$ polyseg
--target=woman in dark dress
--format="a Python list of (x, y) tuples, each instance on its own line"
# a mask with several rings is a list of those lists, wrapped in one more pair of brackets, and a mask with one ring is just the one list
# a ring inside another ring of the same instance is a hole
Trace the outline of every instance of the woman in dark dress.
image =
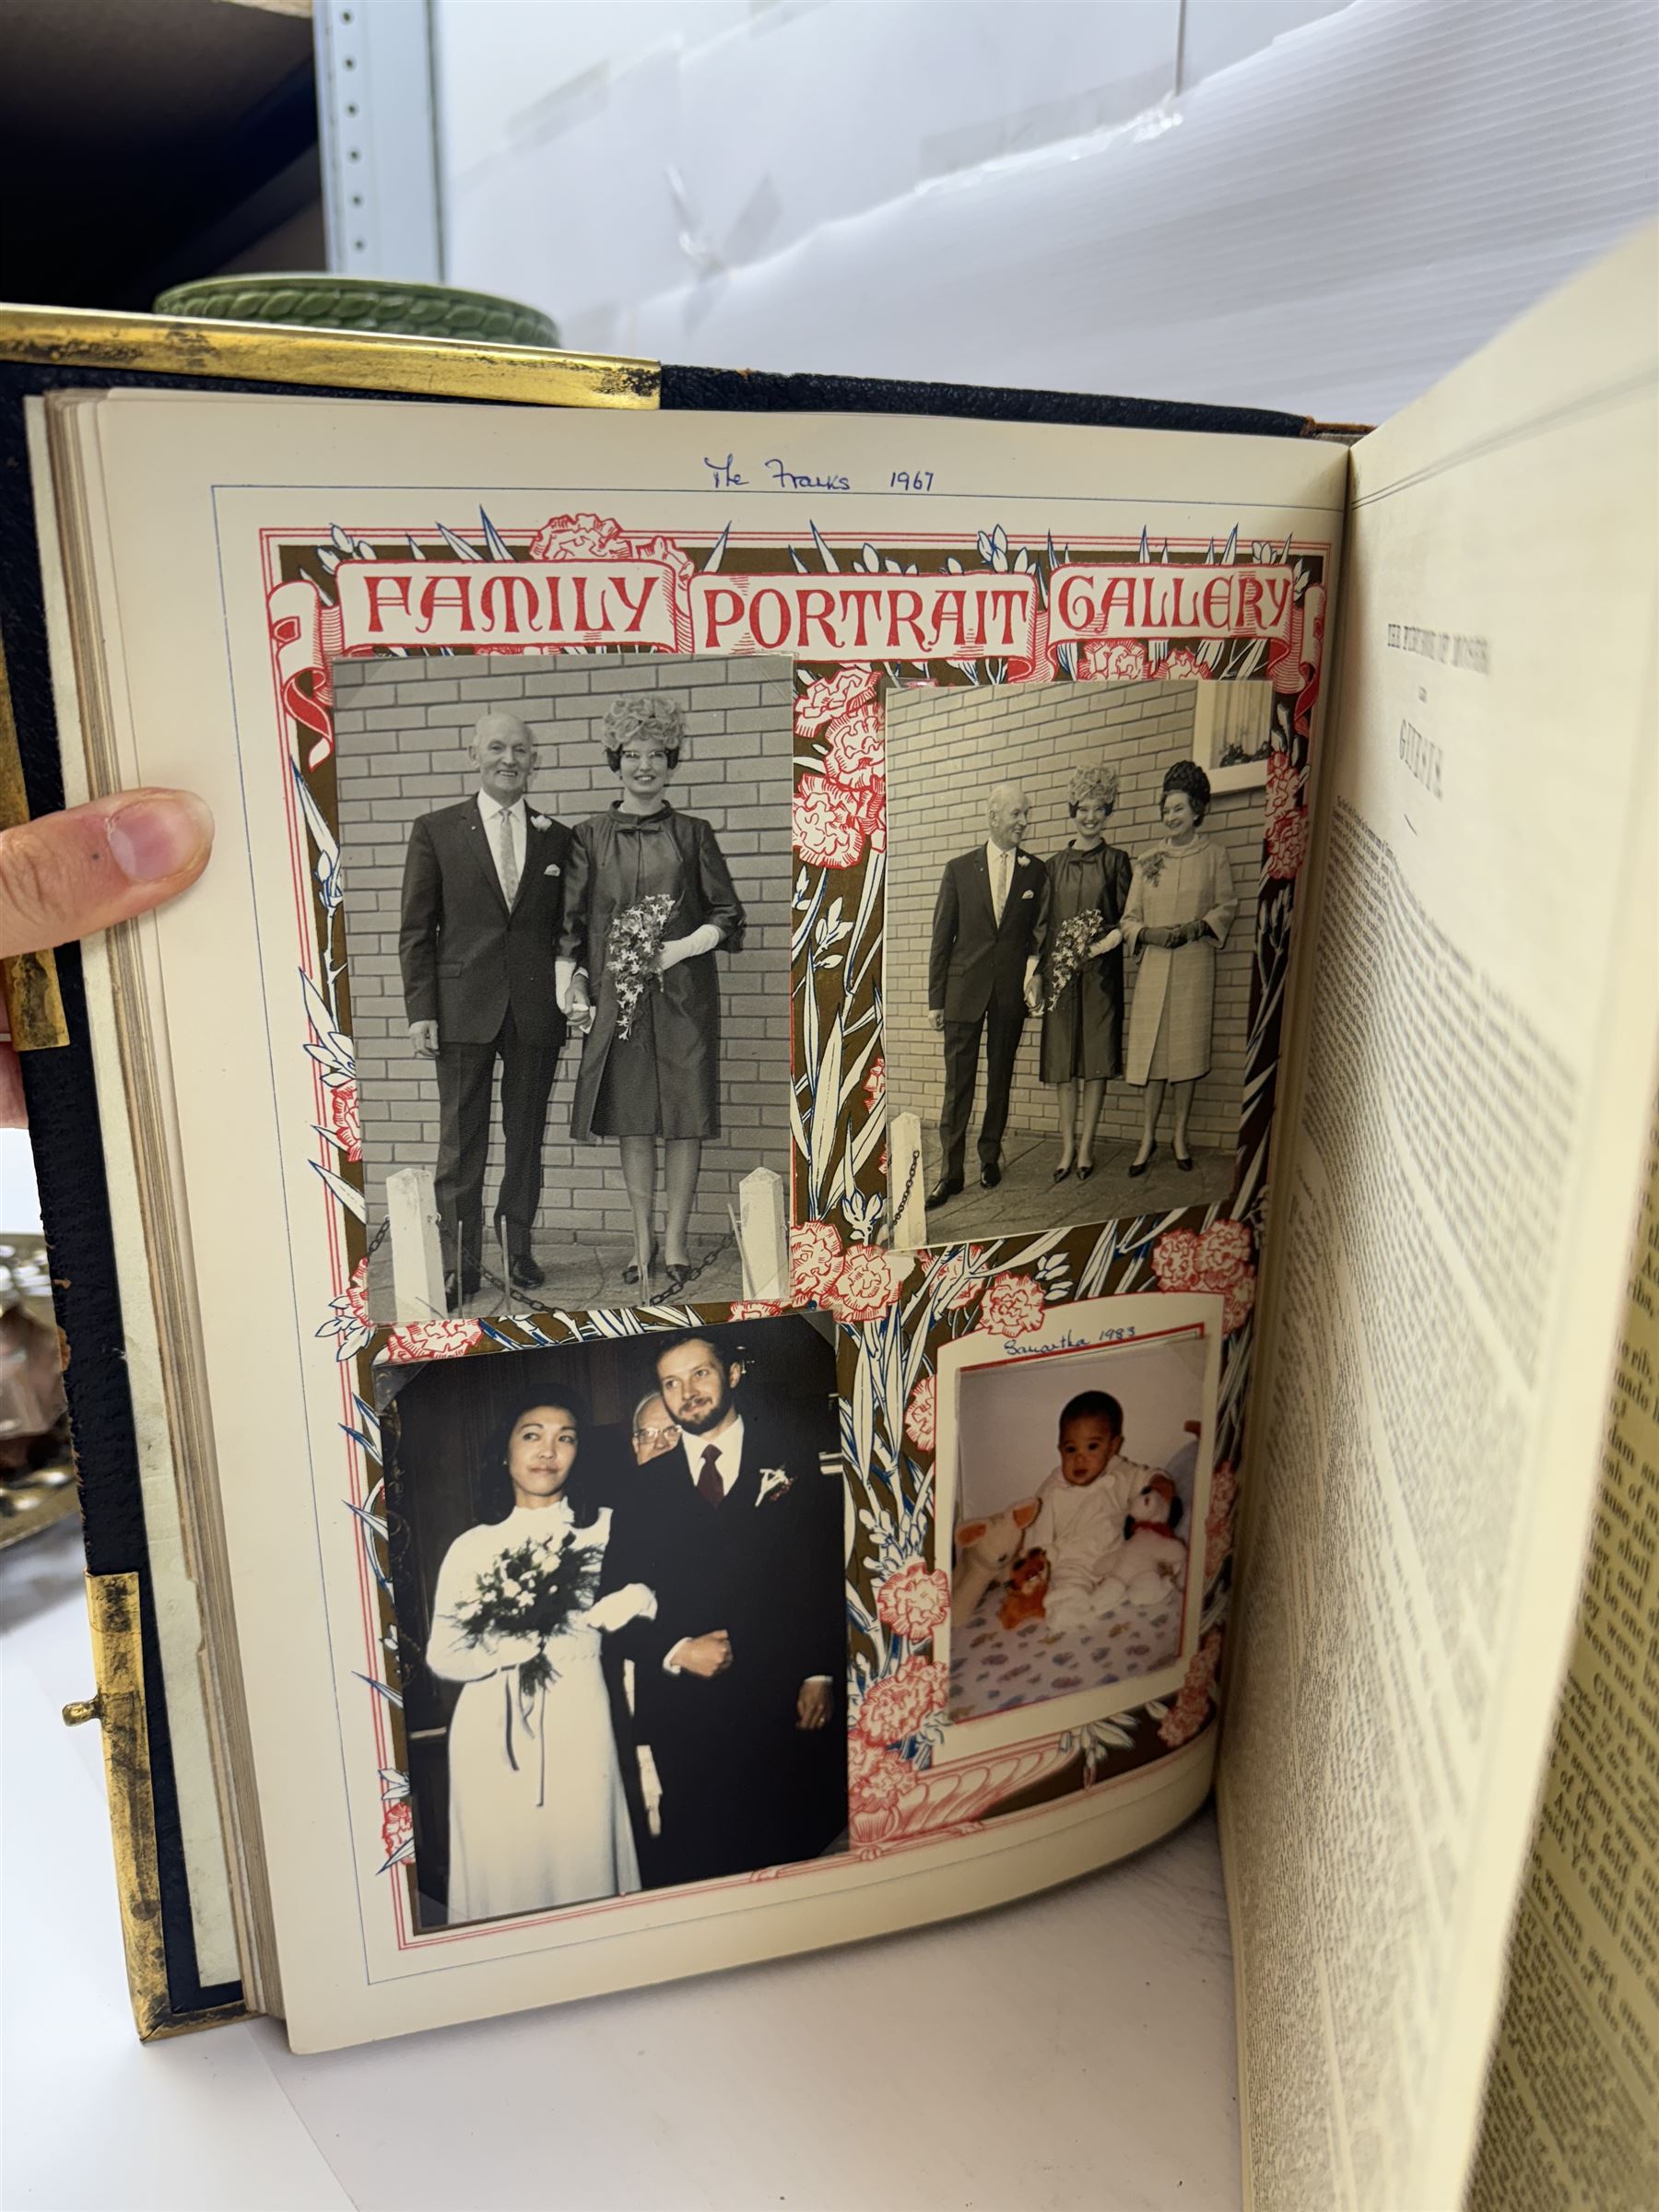
[[(1068, 810), (1076, 829), (1070, 842), (1046, 863), (1051, 903), (1044, 957), (1044, 1006), (1041, 1042), (1041, 1078), (1055, 1088), (1062, 1154), (1053, 1178), (1058, 1183), (1075, 1170), (1080, 1182), (1092, 1175), (1094, 1142), (1107, 1080), (1123, 1074), (1124, 994), (1123, 940), (1118, 925), (1134, 873), (1128, 854), (1105, 841), (1103, 830), (1116, 802), (1117, 771), (1103, 767), (1080, 769), (1073, 778)], [(1088, 944), (1078, 947), (1065, 924), (1083, 915), (1096, 918)]]
[[(675, 811), (665, 794), (684, 747), (684, 710), (659, 692), (643, 692), (617, 699), (605, 717), (606, 758), (623, 788), (610, 809), (578, 825), (567, 865), (559, 973), (559, 998), (583, 1046), (573, 1099), (572, 1133), (577, 1140), (617, 1139), (635, 1230), (636, 1260), (624, 1277), (649, 1299), (658, 1259), (654, 1218), (658, 1140), (663, 1144), (666, 1205), (662, 1262), (664, 1288), (677, 1297), (695, 1273), (688, 1245), (703, 1141), (719, 1134), (720, 999), (715, 950), (741, 950), (746, 916), (710, 824)], [(613, 924), (658, 895), (671, 901), (653, 963), (654, 977), (633, 1007), (627, 1035), (610, 960)]]

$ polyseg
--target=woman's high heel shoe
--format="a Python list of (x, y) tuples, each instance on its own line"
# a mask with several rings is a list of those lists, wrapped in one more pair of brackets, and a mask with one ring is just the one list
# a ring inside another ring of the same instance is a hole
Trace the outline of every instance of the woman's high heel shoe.
[(1145, 1159), (1131, 1163), (1126, 1171), (1131, 1178), (1136, 1178), (1145, 1174), (1152, 1161), (1157, 1156), (1158, 1147), (1155, 1142), (1149, 1148)]
[[(623, 1269), (621, 1278), (624, 1284), (633, 1288), (642, 1282), (641, 1270), (637, 1258)], [(648, 1260), (648, 1272), (653, 1278), (657, 1271), (659, 1257), (659, 1248), (653, 1243), (651, 1249)]]
[(1182, 1171), (1191, 1172), (1194, 1169), (1194, 1163), (1191, 1155), (1174, 1151), (1173, 1156), (1177, 1168)]
[(1073, 1164), (1066, 1161), (1053, 1171), (1052, 1182), (1057, 1185), (1066, 1180), (1073, 1172)]
[(1095, 1162), (1079, 1162), (1077, 1169), (1077, 1179), (1080, 1183), (1088, 1182), (1095, 1171)]
[(697, 1280), (705, 1271), (712, 1255), (707, 1253), (702, 1261), (697, 1262), (688, 1258), (682, 1262), (669, 1262), (665, 1264), (665, 1295), (672, 1300), (679, 1298), (689, 1285)]

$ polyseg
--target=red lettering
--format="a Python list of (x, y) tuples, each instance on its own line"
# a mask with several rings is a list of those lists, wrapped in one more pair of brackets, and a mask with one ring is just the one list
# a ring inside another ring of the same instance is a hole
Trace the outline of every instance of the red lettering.
[(381, 614), (382, 593), (393, 594), (395, 604), (405, 615), (408, 614), (409, 580), (406, 577), (387, 575), (371, 570), (366, 572), (364, 579), (368, 602), (368, 633), (382, 632), (384, 628)]
[(805, 653), (810, 645), (810, 629), (815, 623), (821, 632), (823, 644), (833, 654), (837, 641), (830, 624), (834, 604), (832, 592), (820, 587), (812, 587), (802, 592), (798, 606), (800, 626), (798, 650)]
[[(1121, 618), (1126, 626), (1133, 627), (1136, 619), (1135, 602), (1136, 579), (1127, 574), (1110, 576), (1102, 592), (1098, 611), (1098, 635), (1108, 636), (1113, 634), (1112, 618), (1112, 611), (1121, 605)], [(1143, 609), (1142, 621), (1146, 618)]]
[(861, 650), (866, 646), (866, 612), (880, 606), (883, 594), (881, 586), (853, 586), (842, 588), (840, 594), (841, 610), (844, 618), (850, 607), (856, 613), (856, 625), (853, 643)]
[(1225, 575), (1216, 575), (1207, 580), (1201, 595), (1202, 620), (1207, 629), (1223, 634), (1229, 629), (1231, 608), (1230, 579)]
[(901, 629), (908, 628), (914, 641), (915, 653), (906, 656), (921, 660), (926, 657), (927, 647), (921, 631), (920, 618), (923, 603), (920, 592), (909, 587), (898, 587), (893, 590), (889, 606), (888, 636), (891, 648), (897, 652)]
[[(499, 606), (501, 623), (510, 635), (521, 628), (534, 631), (538, 628), (535, 618), (536, 603), (534, 583), (529, 577), (504, 571), (486, 577), (479, 596), (479, 614), (483, 628), (490, 631), (497, 628)], [(519, 596), (522, 593), (524, 611), (522, 626), (518, 618)]]
[[(764, 587), (754, 594), (748, 606), (748, 623), (750, 634), (756, 644), (767, 651), (777, 651), (790, 636), (794, 613), (789, 599), (778, 587)], [(762, 607), (769, 601), (775, 606), (778, 621), (775, 634), (764, 634), (762, 629)]]
[(437, 613), (452, 610), (455, 613), (459, 628), (464, 631), (473, 629), (470, 575), (453, 571), (429, 578), (424, 584), (418, 602), (419, 627), (429, 631)]
[(625, 627), (629, 634), (637, 634), (652, 595), (661, 579), (653, 572), (641, 577), (640, 597), (637, 605), (629, 597), (626, 576), (618, 571), (611, 579), (617, 594), (631, 617)]
[(1247, 572), (1238, 579), (1238, 628), (1244, 632), (1260, 631), (1262, 627), (1260, 609), (1262, 592), (1260, 579)]
[(579, 571), (571, 579), (572, 591), (575, 603), (573, 627), (579, 631), (589, 634), (604, 634), (611, 632), (615, 627), (610, 619), (603, 582), (599, 587), (599, 605), (595, 618), (590, 619), (587, 605), (587, 576)]
[(1002, 628), (999, 641), (1004, 647), (1010, 648), (1017, 642), (1014, 625), (1017, 609), (1024, 610), (1027, 603), (1026, 595), (1022, 591), (1009, 587), (999, 587), (991, 589), (986, 595), (992, 616), (1002, 615)]
[(1062, 631), (1087, 631), (1093, 622), (1096, 611), (1090, 592), (1075, 577), (1067, 575), (1062, 582), (1054, 606)]
[(723, 629), (740, 625), (744, 611), (743, 594), (728, 586), (715, 586), (708, 590), (705, 600), (706, 617), (704, 644), (708, 649), (717, 650), (724, 641), (721, 634)]
[(950, 622), (952, 641), (959, 649), (966, 645), (966, 591), (959, 586), (940, 591), (934, 606), (934, 654), (940, 654), (946, 647), (946, 623)]

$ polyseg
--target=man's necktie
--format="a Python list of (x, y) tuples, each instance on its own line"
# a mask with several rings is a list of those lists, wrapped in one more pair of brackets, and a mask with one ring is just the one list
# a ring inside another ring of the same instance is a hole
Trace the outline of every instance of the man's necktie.
[(1000, 925), (1006, 907), (1008, 888), (1007, 881), (1008, 855), (999, 849), (997, 854), (994, 888), (994, 910), (995, 922)]
[(500, 839), (500, 872), (504, 897), (510, 908), (513, 905), (519, 882), (519, 870), (514, 847), (512, 812), (502, 809), (498, 818)]
[(726, 1494), (719, 1471), (719, 1450), (712, 1443), (704, 1447), (701, 1467), (696, 1484), (697, 1493), (707, 1504), (717, 1505), (723, 1503)]

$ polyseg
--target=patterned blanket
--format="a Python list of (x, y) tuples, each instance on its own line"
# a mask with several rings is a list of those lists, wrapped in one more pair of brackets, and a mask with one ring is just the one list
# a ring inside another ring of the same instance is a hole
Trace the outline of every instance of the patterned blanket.
[(1088, 1628), (1058, 1630), (1042, 1618), (1029, 1619), (1006, 1631), (996, 1618), (1007, 1588), (1001, 1581), (992, 1584), (971, 1617), (952, 1635), (948, 1714), (953, 1722), (976, 1718), (1148, 1675), (1172, 1663), (1180, 1649), (1182, 1592), (1173, 1586), (1159, 1606), (1145, 1608), (1125, 1604), (1107, 1610)]

